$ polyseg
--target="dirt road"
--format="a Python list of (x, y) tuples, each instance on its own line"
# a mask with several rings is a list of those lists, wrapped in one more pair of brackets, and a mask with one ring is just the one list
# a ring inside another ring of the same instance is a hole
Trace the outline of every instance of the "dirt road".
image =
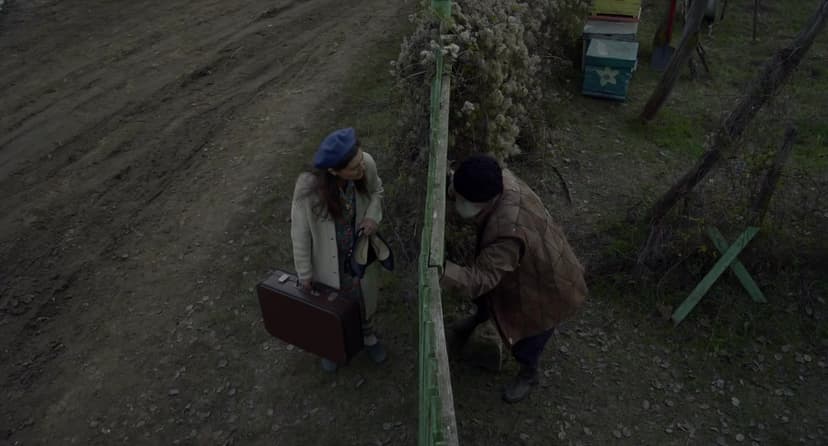
[[(295, 444), (300, 435), (310, 444), (331, 444), (407, 433), (409, 424), (373, 415), (360, 422), (336, 417), (348, 404), (361, 415), (379, 412), (375, 403), (346, 401), (319, 406), (318, 402), (337, 397), (337, 380), (325, 382), (325, 392), (307, 392), (320, 386), (316, 374), (304, 376), (316, 361), (270, 340), (262, 330), (250, 287), (266, 268), (291, 259), (285, 221), (292, 184), (317, 117), (343, 104), (337, 90), (357, 61), (402, 24), (413, 2), (369, 0), (169, 1), (8, 1), (0, 18), (0, 332), (0, 444), (173, 444)], [(396, 384), (372, 386), (369, 379), (363, 390), (369, 394), (401, 393)], [(343, 388), (361, 380), (359, 365), (339, 380)]]

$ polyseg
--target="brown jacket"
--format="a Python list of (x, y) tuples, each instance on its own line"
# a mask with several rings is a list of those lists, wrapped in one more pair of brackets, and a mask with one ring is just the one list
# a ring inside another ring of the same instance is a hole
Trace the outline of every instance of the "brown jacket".
[(504, 342), (513, 345), (521, 339), (538, 334), (557, 325), (574, 314), (584, 301), (588, 292), (583, 277), (583, 269), (561, 229), (552, 219), (538, 196), (522, 181), (509, 171), (503, 170), (503, 193), (478, 230), (478, 252), (474, 265), (464, 268), (447, 261), (443, 284), (458, 287), (472, 298), (483, 297), (482, 301), (488, 306)]

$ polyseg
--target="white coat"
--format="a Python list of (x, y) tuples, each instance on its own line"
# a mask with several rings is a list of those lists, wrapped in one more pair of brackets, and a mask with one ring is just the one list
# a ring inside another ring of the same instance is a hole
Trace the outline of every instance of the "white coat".
[[(335, 223), (330, 217), (319, 218), (313, 210), (315, 204), (319, 198), (316, 193), (306, 193), (314, 188), (315, 177), (309, 173), (303, 173), (298, 177), (294, 192), (291, 211), (291, 232), (295, 269), (298, 277), (303, 280), (310, 279), (336, 289), (340, 289), (339, 266), (340, 261), (336, 242)], [(354, 222), (358, 225), (366, 217), (374, 220), (379, 224), (382, 220), (382, 205), (383, 189), (382, 182), (378, 175), (375, 160), (367, 153), (363, 151), (364, 157), (367, 193), (356, 192), (356, 217)], [(361, 284), (367, 319), (371, 317), (376, 310), (378, 295), (378, 262), (374, 262), (367, 270)]]

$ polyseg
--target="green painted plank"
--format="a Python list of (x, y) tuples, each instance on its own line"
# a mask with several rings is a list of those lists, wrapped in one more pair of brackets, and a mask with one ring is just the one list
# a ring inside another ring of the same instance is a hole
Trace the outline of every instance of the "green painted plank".
[(456, 446), (459, 442), (457, 429), (449, 362), (445, 339), (445, 330), (443, 322), (442, 296), (439, 281), (440, 273), (436, 268), (432, 268), (429, 273), (432, 292), (431, 311), (431, 319), (434, 324), (434, 348), (436, 370), (437, 390), (439, 398), (441, 432), (447, 445)]
[(442, 272), (444, 260), (445, 232), (446, 197), (447, 155), (449, 120), (450, 87), (451, 85), (450, 68), (447, 73), (443, 74), (440, 84), (441, 90), (437, 98), (438, 104), (438, 115), (436, 131), (433, 141), (434, 176), (432, 182), (433, 203), (431, 216), (433, 221), (430, 248), (429, 266), (438, 268)]
[[(431, 91), (429, 158), (427, 188), (419, 261), (419, 343), (418, 360), (419, 402), (418, 445), (423, 446), (441, 445), (454, 446), (458, 444), (452, 392), (444, 334), (439, 278), (444, 248), (446, 155), (447, 149), (450, 78), (450, 69), (445, 69), (442, 51), (435, 51), (436, 69)], [(441, 34), (445, 29), (451, 17), (451, 0), (432, 0), (431, 7), (440, 23)]]
[(427, 323), (428, 319), (428, 297), (431, 292), (427, 275), (428, 267), (428, 242), (431, 232), (430, 219), (426, 218), (423, 225), (421, 236), (421, 247), (419, 259), (419, 302), (418, 371), (418, 438), (422, 440), (430, 437), (430, 429), (428, 421), (428, 401), (424, 393), (428, 370), (428, 337)]
[(447, 93), (450, 86), (450, 76), (444, 74), (442, 53), (436, 52), (437, 71), (432, 85), (431, 132), (426, 202), (420, 254), (420, 292), (419, 406), (418, 445), (429, 446), (440, 443), (456, 446), (458, 442), (452, 392), (445, 343), (439, 280), (440, 271), (430, 263), (437, 261), (442, 269), (445, 215), (445, 189), (448, 117), (448, 105)]
[[(433, 152), (429, 160), (426, 198), (421, 236), (421, 243), (419, 259), (419, 276), (420, 284), (419, 307), (418, 391), (418, 444), (423, 445), (433, 445), (432, 437), (431, 414), (431, 404), (428, 393), (431, 370), (430, 358), (431, 348), (431, 335), (432, 331), (429, 326), (430, 316), (429, 306), (431, 291), (428, 277), (430, 250), (434, 222), (431, 217), (434, 203), (431, 181), (434, 175)], [(436, 95), (439, 90), (441, 80), (441, 76), (435, 76), (432, 84), (431, 101), (433, 105), (437, 102)], [(435, 54), (438, 67), (442, 67), (442, 53), (436, 50)], [(430, 123), (432, 129), (435, 129), (435, 117), (432, 105), (432, 110)], [(433, 146), (433, 131), (430, 145)]]
[(436, 14), (440, 20), (444, 22), (451, 19), (451, 0), (432, 0), (431, 5), (432, 9)]
[[(764, 295), (742, 263), (737, 259), (729, 266), (754, 301), (760, 303), (766, 303), (767, 301)], [(723, 236), (717, 228), (712, 227), (707, 229), (707, 233), (720, 253), (724, 254), (729, 247)]]
[(677, 326), (692, 310), (709, 290), (715, 282), (736, 258), (741, 251), (746, 247), (748, 242), (757, 234), (759, 228), (751, 227), (741, 234), (730, 248), (725, 253), (679, 307), (675, 311), (672, 316), (672, 319)]
[[(423, 392), (426, 379), (427, 360), (426, 347), (426, 332), (424, 318), (425, 318), (424, 311), (426, 307), (423, 303), (424, 298), (430, 291), (426, 283), (425, 277), (426, 267), (421, 270), (421, 282), (419, 298), (420, 308), (419, 314), (418, 353), (418, 437), (420, 443), (429, 436), (428, 427), (428, 403)], [(425, 258), (425, 255), (420, 256)]]

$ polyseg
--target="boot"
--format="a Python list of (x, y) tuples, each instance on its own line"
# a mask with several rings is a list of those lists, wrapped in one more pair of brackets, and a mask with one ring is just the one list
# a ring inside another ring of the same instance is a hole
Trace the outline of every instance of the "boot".
[(471, 335), (478, 324), (478, 322), (475, 316), (470, 316), (454, 322), (447, 326), (445, 330), (446, 344), (449, 356), (457, 356), (461, 352), (468, 341)]
[(377, 364), (381, 364), (385, 362), (387, 358), (386, 352), (382, 345), (377, 341), (376, 343), (366, 348), (368, 354), (372, 361)]
[(537, 368), (521, 365), (520, 370), (514, 380), (506, 385), (504, 389), (503, 396), (504, 401), (511, 403), (516, 403), (526, 398), (534, 385), (538, 384), (538, 373)]

